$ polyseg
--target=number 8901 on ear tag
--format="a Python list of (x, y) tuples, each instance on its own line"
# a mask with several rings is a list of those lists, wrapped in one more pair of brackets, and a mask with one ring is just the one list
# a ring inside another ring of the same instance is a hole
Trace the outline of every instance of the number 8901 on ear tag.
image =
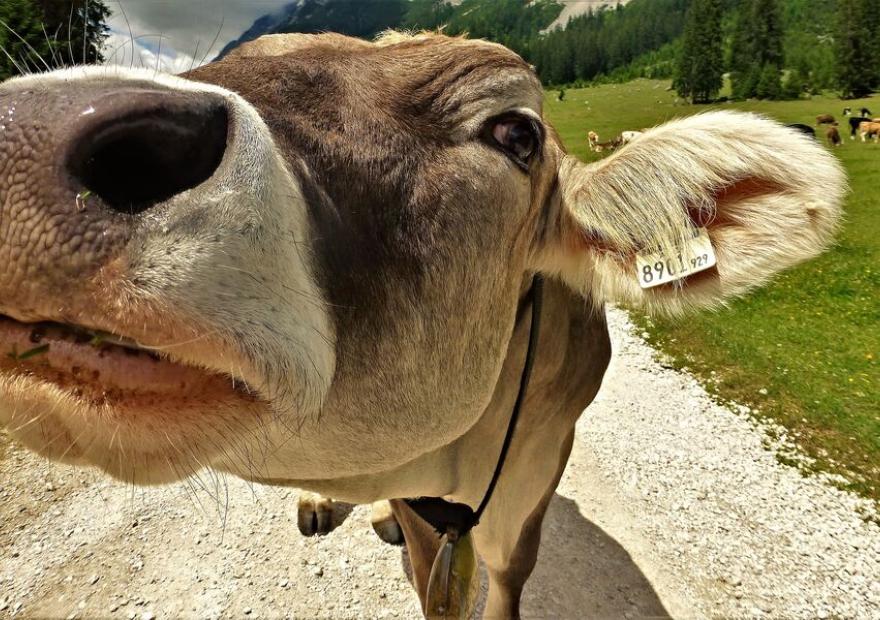
[(636, 255), (637, 275), (641, 288), (646, 289), (678, 280), (693, 274), (713, 267), (716, 263), (716, 257), (706, 228), (699, 228), (694, 237), (675, 255), (665, 255), (661, 253), (640, 253)]

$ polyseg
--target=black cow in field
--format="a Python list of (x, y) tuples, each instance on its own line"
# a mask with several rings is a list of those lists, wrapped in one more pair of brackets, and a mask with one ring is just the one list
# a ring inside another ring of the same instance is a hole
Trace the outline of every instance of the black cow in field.
[(799, 123), (794, 123), (786, 125), (788, 127), (797, 130), (814, 138), (815, 138), (815, 130), (810, 126), (805, 124)]
[[(850, 136), (851, 139), (855, 139), (856, 134), (861, 123), (866, 122), (872, 122), (873, 118), (864, 115), (860, 117), (850, 117), (848, 120), (851, 131)], [(870, 111), (863, 109), (863, 111), (867, 111), (870, 115)]]

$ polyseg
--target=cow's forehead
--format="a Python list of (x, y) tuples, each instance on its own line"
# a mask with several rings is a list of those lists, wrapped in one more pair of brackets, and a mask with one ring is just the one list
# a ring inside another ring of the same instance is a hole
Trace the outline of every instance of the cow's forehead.
[(404, 101), (421, 110), (430, 108), (447, 116), (446, 120), (465, 120), (515, 108), (529, 108), (540, 115), (542, 104), (542, 89), (534, 69), (509, 49), (495, 43), (434, 34), (412, 35), (389, 31), (372, 42), (331, 33), (317, 35), (305, 34), (268, 35), (237, 48), (229, 57), (251, 60), (274, 58), (283, 66), (286, 62), (315, 72), (330, 71), (341, 77), (351, 90), (378, 91), (389, 98), (389, 103)]

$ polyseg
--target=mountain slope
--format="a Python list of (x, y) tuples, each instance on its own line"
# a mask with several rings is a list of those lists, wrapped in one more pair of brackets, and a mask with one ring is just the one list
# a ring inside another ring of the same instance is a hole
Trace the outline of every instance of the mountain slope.
[[(507, 45), (535, 66), (545, 84), (567, 84), (611, 76), (616, 80), (637, 77), (670, 77), (679, 39), (690, 0), (425, 0), (295, 0), (276, 13), (263, 16), (238, 38), (222, 50), (220, 58), (242, 43), (269, 33), (332, 31), (367, 38), (389, 28), (416, 30), (442, 28), (446, 34), (466, 34), (473, 38), (484, 38)], [(785, 41), (786, 68), (795, 68), (808, 77), (812, 87), (827, 88), (833, 84), (834, 67), (832, 46), (837, 0), (780, 0), (786, 34)], [(729, 41), (735, 14), (743, 0), (723, 0), (725, 39)]]
[(628, 0), (623, 0), (616, 2), (613, 0), (556, 0), (563, 5), (563, 9), (557, 18), (546, 28), (545, 33), (555, 29), (564, 29), (570, 20), (590, 12), (595, 12), (603, 8), (612, 8), (617, 4), (625, 5)]
[[(468, 33), (471, 37), (491, 39), (515, 48), (551, 25), (567, 7), (557, 0), (297, 0), (274, 13), (262, 16), (242, 35), (225, 46), (217, 58), (221, 58), (243, 43), (267, 34), (291, 32), (313, 33), (327, 31), (338, 32), (352, 36), (369, 38), (386, 29), (430, 30), (444, 27), (444, 31), (450, 34)], [(574, 7), (582, 7), (579, 0)]]
[(221, 58), (240, 45), (265, 34), (292, 32), (313, 33), (328, 31), (337, 32), (358, 37), (369, 38), (386, 29), (398, 27), (403, 23), (410, 4), (409, 0), (296, 0), (274, 13), (265, 15), (256, 20), (253, 25), (238, 38), (225, 46), (217, 58)]

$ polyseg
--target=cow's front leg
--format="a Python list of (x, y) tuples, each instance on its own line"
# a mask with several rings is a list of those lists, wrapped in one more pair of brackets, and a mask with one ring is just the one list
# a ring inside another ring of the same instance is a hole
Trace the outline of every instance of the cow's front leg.
[[(342, 523), (349, 512), (343, 509), (348, 504), (341, 504), (328, 497), (319, 494), (306, 491), (301, 491), (298, 502), (298, 528), (304, 536), (324, 535), (329, 533)], [(402, 545), (404, 541), (403, 533), (387, 500), (374, 502), (371, 507), (371, 526), (382, 541), (393, 545)]]
[(440, 538), (429, 524), (416, 514), (405, 501), (396, 499), (389, 502), (395, 518), (403, 533), (411, 566), (412, 582), (424, 609), (430, 572), (435, 558), (440, 547)]
[(332, 499), (312, 492), (302, 491), (298, 501), (298, 515), (297, 522), (300, 533), (306, 536), (325, 535), (332, 531), (338, 523), (333, 517), (334, 509), (334, 503)]
[[(567, 463), (573, 441), (574, 429), (570, 428), (562, 437), (535, 444), (537, 454), (508, 470), (508, 475), (503, 475), (479, 526), (473, 530), (478, 552), (485, 563), (489, 578), (489, 591), (484, 618), (520, 618), (520, 600), (523, 588), (536, 564), (544, 516)], [(430, 525), (422, 519), (402, 500), (392, 500), (391, 505), (397, 521), (404, 535), (412, 570), (412, 581), (424, 608), (431, 569), (440, 546), (440, 538)]]
[(485, 562), (489, 578), (489, 589), (484, 618), (519, 618), (521, 593), (536, 564), (541, 535), (541, 527), (546, 511), (565, 468), (572, 447), (574, 432), (573, 427), (564, 437), (552, 444), (542, 446), (545, 458), (523, 459), (522, 464), (531, 463), (529, 471), (510, 468), (506, 482), (503, 474), (495, 494), (474, 534), (478, 551)]

